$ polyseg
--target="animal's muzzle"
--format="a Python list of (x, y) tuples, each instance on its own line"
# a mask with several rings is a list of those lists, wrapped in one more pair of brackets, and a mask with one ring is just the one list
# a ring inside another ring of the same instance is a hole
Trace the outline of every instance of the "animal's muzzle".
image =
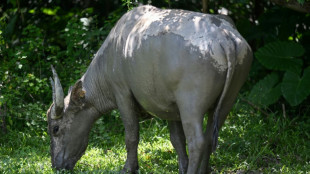
[(55, 159), (52, 160), (52, 167), (56, 169), (57, 170), (64, 170), (62, 169), (69, 170), (73, 170), (74, 167), (76, 163), (76, 161), (65, 159), (64, 158), (64, 151), (60, 151), (57, 155)]
[(73, 162), (67, 161), (69, 162), (57, 162), (51, 166), (57, 170), (73, 170), (73, 169), (75, 165), (75, 163)]

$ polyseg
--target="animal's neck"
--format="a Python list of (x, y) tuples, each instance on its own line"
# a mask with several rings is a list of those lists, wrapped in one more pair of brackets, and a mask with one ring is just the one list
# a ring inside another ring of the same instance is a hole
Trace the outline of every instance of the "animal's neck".
[(112, 94), (111, 89), (109, 86), (109, 81), (106, 76), (105, 78), (104, 67), (104, 62), (103, 57), (96, 56), (81, 79), (83, 83), (83, 88), (85, 89), (86, 93), (86, 97), (87, 101), (91, 103), (100, 113), (105, 113), (110, 111), (116, 107), (114, 100), (114, 96)]

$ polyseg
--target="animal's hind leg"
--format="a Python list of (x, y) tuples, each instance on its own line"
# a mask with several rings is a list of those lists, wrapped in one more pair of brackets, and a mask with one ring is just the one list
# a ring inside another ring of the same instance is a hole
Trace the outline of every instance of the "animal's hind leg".
[(189, 159), (189, 163), (187, 173), (189, 174), (193, 174), (197, 173), (201, 162), (202, 154), (204, 150), (205, 140), (203, 133), (202, 120), (203, 114), (199, 113), (196, 113), (194, 110), (180, 109), (181, 117), (185, 135), (188, 143)]
[[(227, 92), (226, 96), (223, 101), (221, 109), (220, 109), (218, 117), (219, 121), (219, 130), (220, 130), (224, 123), (230, 111), (234, 104), (237, 97), (239, 91), (242, 85), (246, 79), (248, 70), (249, 72), (249, 65), (246, 70), (240, 68), (235, 70), (234, 76), (232, 80), (233, 83), (231, 84), (229, 89)], [(212, 152), (213, 132), (213, 117), (214, 111), (210, 112), (209, 111), (207, 127), (205, 134), (206, 144), (206, 148), (204, 154), (203, 160), (200, 168), (200, 172), (198, 173), (205, 174), (203, 173), (207, 173), (211, 172), (207, 170), (208, 168), (210, 156)], [(251, 63), (249, 62), (244, 62), (247, 63)]]
[(208, 115), (208, 120), (205, 133), (204, 136), (205, 134), (206, 143), (203, 155), (203, 157), (199, 171), (199, 174), (207, 174), (211, 172), (211, 169), (209, 165), (210, 156), (212, 152), (212, 141), (213, 135), (212, 137), (213, 129), (213, 117), (214, 111), (212, 110)]
[[(212, 110), (208, 115), (208, 120), (206, 128), (205, 137), (206, 141), (205, 150), (203, 154), (203, 157), (199, 171), (199, 174), (207, 174), (211, 172), (211, 170), (209, 164), (210, 156), (212, 153), (213, 132), (213, 117), (214, 111)], [(231, 107), (222, 109), (220, 112), (219, 117), (219, 130), (220, 130), (224, 123), (230, 111), (230, 108), (232, 107), (232, 103), (231, 106)]]
[(130, 96), (131, 95), (121, 95), (123, 96), (119, 96), (115, 99), (117, 100), (117, 104), (119, 108), (121, 116), (125, 129), (125, 140), (127, 153), (127, 157), (125, 165), (122, 171), (122, 173), (137, 173), (138, 167), (139, 169), (138, 164), (137, 151), (139, 140), (139, 127), (138, 116), (136, 112), (135, 111), (135, 103)]
[(177, 153), (178, 157), (179, 170), (179, 174), (184, 174), (187, 172), (188, 162), (188, 158), (186, 150), (186, 141), (182, 125), (183, 124), (179, 121), (170, 121), (168, 122), (170, 133), (170, 138), (171, 142), (175, 149)]
[(203, 102), (199, 101), (199, 96), (194, 94), (195, 92), (191, 93), (180, 93), (180, 96), (177, 96), (177, 103), (179, 108), (180, 114), (181, 119), (184, 132), (188, 144), (189, 162), (187, 172), (187, 174), (196, 174), (201, 163), (202, 154), (204, 150), (205, 142), (205, 138), (203, 132), (203, 110), (199, 107)]

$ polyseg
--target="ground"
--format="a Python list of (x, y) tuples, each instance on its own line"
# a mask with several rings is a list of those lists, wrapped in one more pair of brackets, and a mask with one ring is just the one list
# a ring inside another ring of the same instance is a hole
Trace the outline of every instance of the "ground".
[[(213, 173), (308, 173), (310, 170), (310, 119), (300, 119), (296, 116), (295, 119), (284, 119), (281, 113), (270, 114), (268, 117), (242, 103), (237, 102), (220, 133), (218, 150), (211, 156), (211, 162)], [(110, 117), (103, 117), (96, 122), (90, 136), (89, 145), (84, 156), (78, 162), (72, 173), (118, 173), (121, 169), (124, 163), (126, 156), (124, 138), (124, 129), (122, 125), (117, 111), (114, 111)], [(0, 173), (55, 173), (51, 166), (49, 151), (49, 138), (45, 130), (40, 133), (34, 133), (33, 130), (13, 130), (6, 134), (0, 134)], [(139, 147), (139, 157), (140, 173), (151, 173), (155, 174), (160, 173), (178, 173), (177, 159), (176, 154), (169, 140), (169, 135), (166, 122), (158, 118), (140, 122), (141, 127), (140, 131), (141, 135)], [(55, 172), (57, 173), (69, 173), (71, 172)]]

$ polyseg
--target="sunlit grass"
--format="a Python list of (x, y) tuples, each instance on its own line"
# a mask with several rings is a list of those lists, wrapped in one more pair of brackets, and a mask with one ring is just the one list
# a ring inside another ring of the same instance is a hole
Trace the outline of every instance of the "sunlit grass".
[[(306, 173), (310, 170), (310, 138), (309, 134), (310, 128), (310, 119), (284, 119), (277, 115), (270, 115), (268, 118), (244, 106), (237, 108), (229, 116), (224, 127), (220, 132), (219, 145), (216, 153), (211, 156), (211, 167), (214, 173)], [(18, 131), (10, 131), (7, 135), (0, 134), (0, 173), (113, 173), (118, 173), (122, 168), (126, 159), (126, 152), (124, 140), (124, 129), (117, 113), (114, 113), (115, 117), (100, 119), (95, 125), (90, 136), (89, 145), (84, 156), (78, 162), (75, 168), (72, 172), (57, 172), (51, 168), (49, 149), (49, 138), (43, 131), (41, 135), (28, 130), (22, 132)], [(154, 119), (141, 122), (140, 127), (139, 159), (140, 173), (178, 173), (177, 157), (169, 139), (169, 134), (166, 122), (158, 119)]]

